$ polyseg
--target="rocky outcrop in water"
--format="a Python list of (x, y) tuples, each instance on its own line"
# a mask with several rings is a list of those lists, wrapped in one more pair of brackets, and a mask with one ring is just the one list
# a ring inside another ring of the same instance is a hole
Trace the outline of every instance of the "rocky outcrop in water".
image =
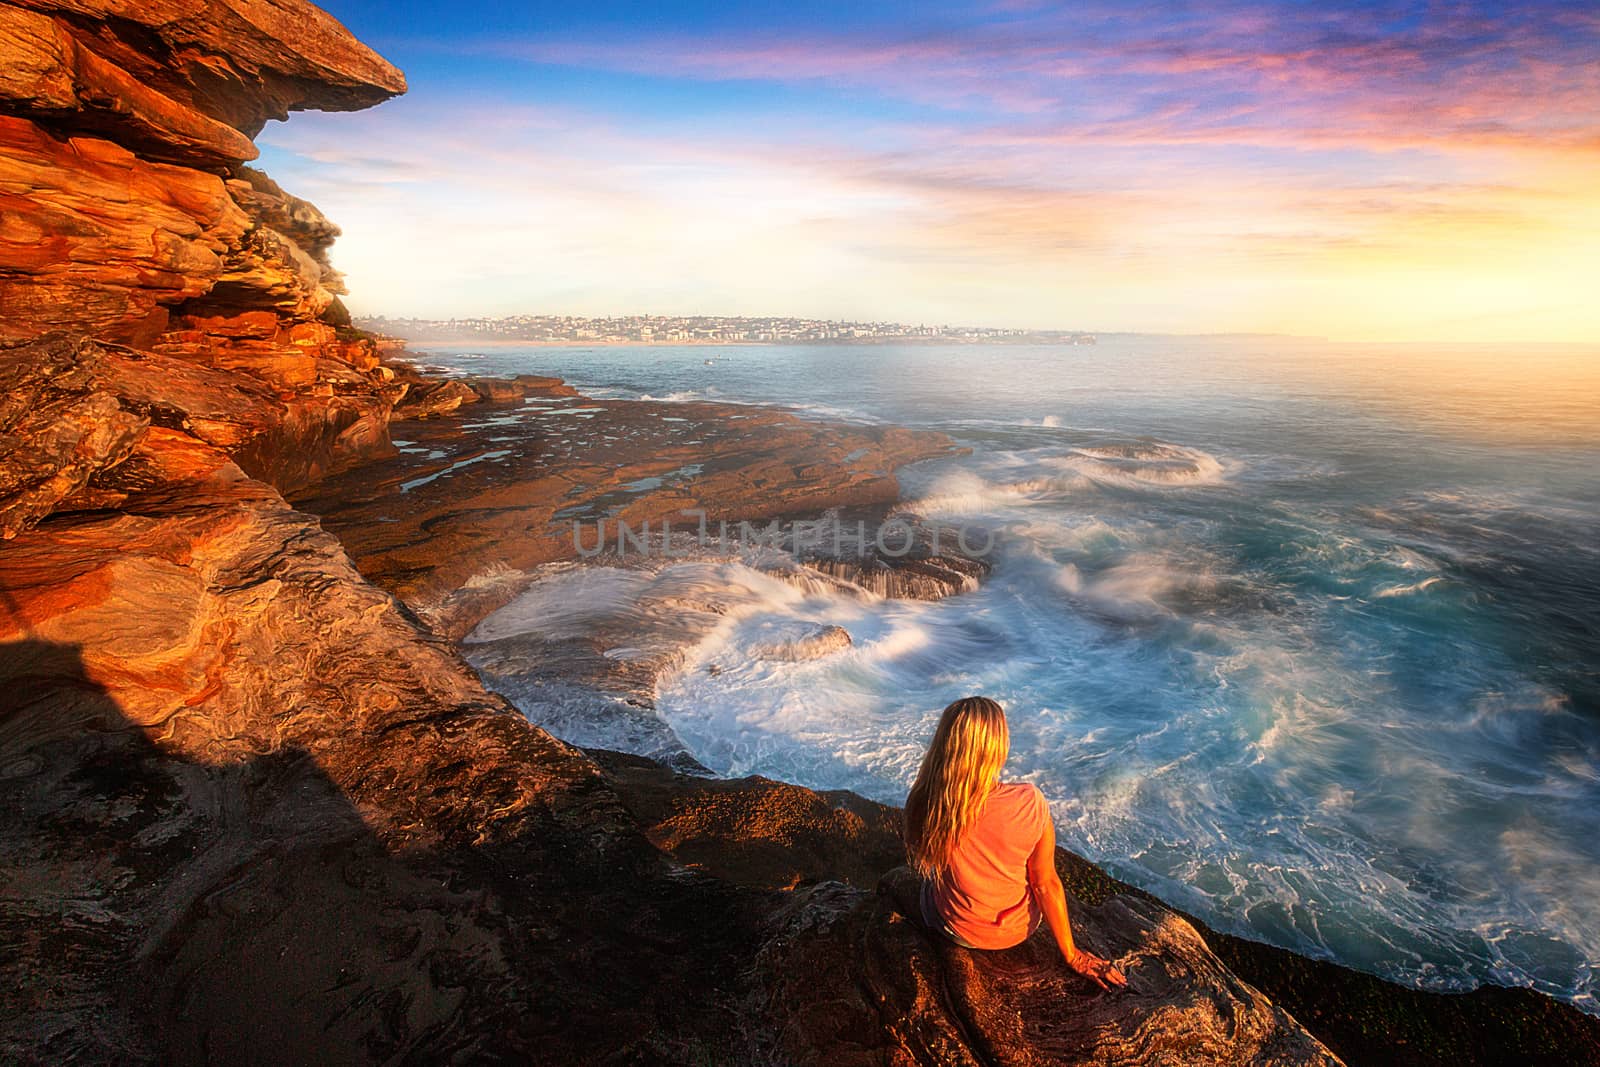
[(952, 527), (926, 521), (910, 512), (898, 511), (886, 518), (851, 521), (834, 513), (805, 528), (790, 547), (793, 554), (810, 568), (880, 596), (899, 599), (935, 600), (975, 590), (992, 569), (988, 558), (998, 544), (994, 531)]
[[(601, 562), (663, 556), (668, 537), (675, 552), (692, 553), (737, 542), (791, 550), (792, 518), (810, 518), (836, 508), (885, 509), (898, 499), (897, 467), (958, 451), (943, 434), (824, 423), (768, 408), (726, 403), (595, 399), (557, 381), (527, 377), (515, 380), (522, 394), (511, 400), (506, 384), (471, 378), (415, 385), (397, 410), (392, 432), (402, 443), (398, 453), (297, 492), (292, 499), (339, 536), (365, 575), (402, 598), (442, 633), (460, 638), (521, 588), (516, 579), (547, 563), (584, 557)], [(870, 559), (872, 589), (897, 595), (883, 575), (893, 569)], [(976, 586), (951, 573), (942, 584), (944, 594)], [(903, 567), (932, 569), (933, 560), (907, 559)], [(937, 579), (913, 579), (930, 598)]]
[(468, 382), (457, 380), (413, 383), (405, 399), (395, 410), (394, 417), (398, 420), (424, 419), (455, 412), (464, 404), (473, 404), (481, 399), (480, 395)]
[(765, 642), (751, 650), (760, 658), (777, 662), (805, 662), (829, 656), (852, 646), (853, 642), (850, 633), (841, 626), (815, 623), (810, 623), (767, 632)]

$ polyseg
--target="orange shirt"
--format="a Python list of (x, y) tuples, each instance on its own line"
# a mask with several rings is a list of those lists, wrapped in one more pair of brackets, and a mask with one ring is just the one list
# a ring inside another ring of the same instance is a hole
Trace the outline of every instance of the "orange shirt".
[(1031, 896), (1027, 880), (1027, 861), (1044, 832), (1050, 818), (1046, 801), (1036, 785), (1000, 784), (990, 793), (976, 822), (962, 836), (942, 877), (930, 885), (932, 902), (951, 933), (976, 949), (1004, 949), (1023, 942), (1034, 927), (1039, 911)]

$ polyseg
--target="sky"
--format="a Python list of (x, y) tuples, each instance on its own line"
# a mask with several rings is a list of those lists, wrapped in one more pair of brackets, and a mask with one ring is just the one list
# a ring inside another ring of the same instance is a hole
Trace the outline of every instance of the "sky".
[(344, 228), (333, 259), (348, 276), (354, 312), (423, 317), (524, 314), (768, 314), (922, 323), (1151, 332), (1284, 332), (1346, 340), (1600, 340), (1600, 3), (1502, 3), (982, 3), (459, 3), (329, 0), (324, 7), (408, 75), (409, 94), (361, 114), (299, 113), (261, 133), (262, 166)]

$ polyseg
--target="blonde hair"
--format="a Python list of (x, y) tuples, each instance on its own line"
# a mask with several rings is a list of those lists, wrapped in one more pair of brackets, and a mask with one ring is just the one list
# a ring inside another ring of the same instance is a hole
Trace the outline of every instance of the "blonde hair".
[(905, 838), (911, 864), (924, 878), (940, 877), (966, 830), (976, 821), (1009, 753), (1009, 732), (1003, 708), (992, 699), (975, 696), (954, 701), (945, 709), (905, 804)]

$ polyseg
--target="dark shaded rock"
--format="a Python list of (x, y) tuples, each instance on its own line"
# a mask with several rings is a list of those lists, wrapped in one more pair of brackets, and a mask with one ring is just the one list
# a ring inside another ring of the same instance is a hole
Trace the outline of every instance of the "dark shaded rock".
[(321, 321), (336, 328), (345, 329), (352, 328), (352, 319), (347, 307), (336, 295), (325, 310), (321, 314)]
[(728, 779), (673, 773), (654, 760), (627, 753), (588, 749), (646, 836), (678, 862), (742, 886), (785, 889), (820, 879), (843, 881), (858, 888), (871, 889), (887, 871), (905, 862), (904, 850), (899, 839), (899, 811), (844, 791), (821, 792), (760, 777)]
[(828, 881), (796, 894), (757, 960), (757, 974), (774, 1027), (775, 1057), (789, 1064), (907, 1063), (994, 1064), (1338, 1064), (1339, 1060), (1265, 996), (1230, 973), (1187, 921), (1145, 900), (1121, 896), (1094, 908), (1069, 900), (1076, 938), (1087, 948), (1112, 960), (1129, 976), (1126, 990), (1106, 994), (1066, 968), (1046, 931), (1005, 952), (971, 952), (928, 932), (913, 918), (918, 881), (903, 867), (888, 876), (875, 895)]

